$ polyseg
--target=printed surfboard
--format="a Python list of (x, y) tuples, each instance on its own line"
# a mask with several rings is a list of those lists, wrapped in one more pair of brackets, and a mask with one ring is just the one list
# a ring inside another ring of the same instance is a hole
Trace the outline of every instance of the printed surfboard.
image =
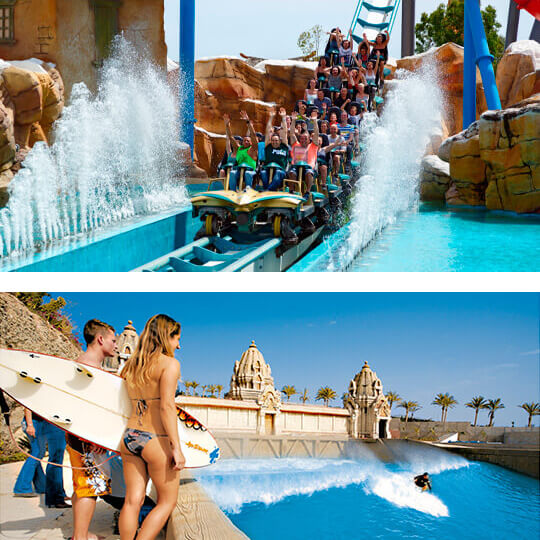
[[(132, 409), (124, 379), (103, 370), (58, 357), (28, 351), (0, 349), (0, 388), (15, 400), (49, 422), (83, 439), (113, 451), (119, 451), (122, 436)], [(219, 448), (212, 434), (198, 420), (177, 406), (179, 435), (182, 451), (186, 460), (186, 468), (204, 467), (214, 463), (219, 457)]]

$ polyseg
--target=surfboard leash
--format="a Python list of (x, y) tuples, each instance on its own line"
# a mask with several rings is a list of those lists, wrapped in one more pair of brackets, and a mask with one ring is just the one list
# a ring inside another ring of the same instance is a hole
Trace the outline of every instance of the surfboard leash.
[(92, 466), (82, 467), (74, 467), (70, 465), (66, 465), (47, 461), (32, 455), (20, 446), (13, 433), (10, 423), (10, 417), (11, 411), (5, 399), (4, 393), (0, 389), (0, 408), (9, 431), (11, 439), (18, 451), (22, 453), (28, 457), (46, 465), (51, 465), (63, 468), (68, 468), (74, 470), (90, 470), (96, 468), (100, 469), (100, 466), (117, 456), (117, 454), (114, 454), (98, 464)]

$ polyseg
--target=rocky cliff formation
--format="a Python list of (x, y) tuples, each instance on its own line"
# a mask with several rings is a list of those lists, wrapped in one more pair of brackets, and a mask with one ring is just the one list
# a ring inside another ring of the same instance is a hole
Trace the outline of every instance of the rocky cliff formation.
[(82, 351), (74, 343), (54, 328), (40, 316), (32, 312), (20, 301), (13, 295), (9, 293), (0, 293), (0, 348), (12, 348), (39, 352), (71, 359), (76, 359)]
[(7, 186), (17, 171), (28, 150), (38, 141), (48, 142), (54, 121), (60, 116), (64, 105), (64, 86), (59, 72), (49, 64), (35, 60), (19, 62), (9, 62), (0, 61), (0, 208), (7, 202)]
[[(452, 205), (484, 206), (491, 210), (506, 210), (521, 213), (540, 213), (540, 94), (540, 45), (532, 40), (513, 43), (506, 51), (497, 68), (496, 77), (503, 110), (497, 111), (484, 111), (468, 129), (461, 131), (446, 139), (440, 146), (436, 156), (431, 156), (423, 161), (420, 192), (422, 200), (440, 200)], [(446, 161), (449, 177), (444, 175)], [(454, 116), (454, 124), (459, 120)], [(461, 104), (458, 108), (461, 115)]]
[(540, 93), (509, 108), (498, 111), (488, 111), (466, 130), (446, 140), (439, 150), (438, 157), (449, 163), (450, 177), (449, 189), (445, 194), (446, 202), (451, 205), (461, 205), (484, 206), (491, 210), (506, 210), (521, 213), (540, 213)]
[[(0, 293), (0, 348), (11, 348), (35, 351), (67, 358), (75, 359), (80, 355), (81, 351), (74, 343), (47, 323), (43, 318), (32, 312), (20, 301), (10, 293)], [(14, 459), (18, 451), (14, 445), (2, 418), (0, 425), (0, 461)], [(19, 427), (23, 414), (23, 409), (8, 398), (9, 403), (12, 408), (11, 425), (17, 439), (22, 432)]]

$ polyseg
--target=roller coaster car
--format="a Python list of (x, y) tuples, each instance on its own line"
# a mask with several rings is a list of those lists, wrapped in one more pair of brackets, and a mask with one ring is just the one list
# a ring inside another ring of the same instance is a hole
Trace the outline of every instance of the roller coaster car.
[[(328, 197), (318, 191), (313, 191), (303, 198), (301, 192), (308, 163), (296, 163), (297, 179), (284, 179), (284, 188), (280, 191), (258, 191), (249, 187), (242, 191), (246, 167), (239, 167), (238, 191), (229, 189), (231, 165), (224, 167), (226, 174), (222, 184), (221, 178), (210, 181), (208, 191), (197, 194), (191, 200), (194, 217), (200, 216), (203, 225), (196, 235), (196, 239), (206, 236), (214, 236), (226, 234), (233, 234), (282, 237), (284, 245), (292, 245), (298, 242), (298, 235), (310, 233), (328, 221), (329, 215), (326, 206), (332, 193)], [(272, 163), (265, 167), (269, 174), (269, 185), (279, 165)]]

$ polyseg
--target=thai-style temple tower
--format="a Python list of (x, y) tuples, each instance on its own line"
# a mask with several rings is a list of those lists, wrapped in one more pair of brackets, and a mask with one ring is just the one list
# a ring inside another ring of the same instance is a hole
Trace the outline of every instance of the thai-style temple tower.
[(383, 393), (382, 383), (366, 361), (360, 372), (350, 381), (348, 394), (344, 401), (344, 405), (350, 412), (350, 418), (349, 433), (352, 438), (367, 438), (371, 439), (384, 438), (390, 438), (390, 431), (389, 427), (391, 418), (390, 407)]
[(240, 361), (235, 362), (234, 369), (230, 384), (230, 389), (224, 398), (239, 400), (254, 401), (260, 406), (257, 425), (258, 423), (258, 433), (275, 434), (277, 424), (276, 419), (281, 407), (281, 394), (275, 388), (270, 366), (266, 363), (262, 354), (253, 340), (250, 346), (242, 355)]
[(106, 370), (117, 372), (131, 355), (133, 353), (138, 342), (138, 335), (130, 319), (124, 328), (122, 333), (117, 337), (117, 352), (114, 357), (108, 358), (105, 360), (104, 367)]

